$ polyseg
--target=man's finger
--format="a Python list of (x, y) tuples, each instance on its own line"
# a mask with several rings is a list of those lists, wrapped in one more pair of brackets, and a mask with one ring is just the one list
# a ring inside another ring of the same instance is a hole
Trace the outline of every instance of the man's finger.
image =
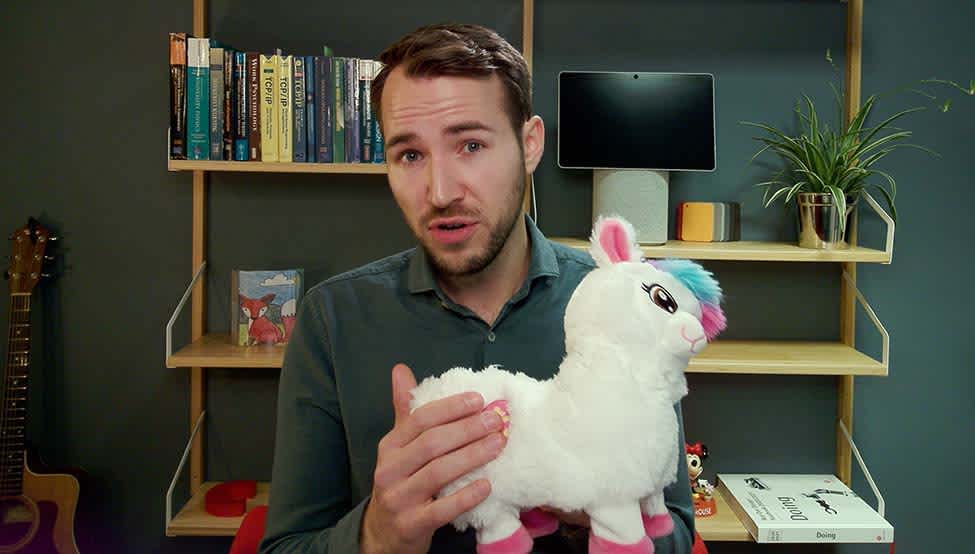
[(415, 378), (409, 367), (404, 364), (400, 363), (394, 366), (392, 370), (392, 392), (394, 409), (395, 421), (394, 425), (398, 425), (410, 415), (410, 403), (412, 399), (411, 390), (417, 386)]
[(486, 499), (490, 495), (491, 489), (490, 483), (485, 479), (480, 479), (445, 497), (437, 499), (426, 506), (422, 513), (419, 524), (426, 528), (435, 530), (449, 523), (461, 514), (475, 507)]

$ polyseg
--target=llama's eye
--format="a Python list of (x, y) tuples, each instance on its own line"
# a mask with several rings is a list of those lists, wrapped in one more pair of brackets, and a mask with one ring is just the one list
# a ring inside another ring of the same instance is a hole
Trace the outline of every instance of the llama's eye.
[(676, 312), (678, 308), (677, 303), (667, 290), (658, 284), (650, 285), (643, 284), (643, 289), (657, 306), (672, 314)]

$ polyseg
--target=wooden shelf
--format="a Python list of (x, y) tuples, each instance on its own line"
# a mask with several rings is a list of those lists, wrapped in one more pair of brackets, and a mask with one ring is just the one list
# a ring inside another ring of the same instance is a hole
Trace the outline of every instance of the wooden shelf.
[[(235, 535), (244, 517), (220, 517), (211, 515), (205, 511), (204, 500), (206, 492), (219, 483), (215, 482), (205, 482), (198, 493), (191, 498), (172, 520), (166, 529), (166, 536), (231, 536)], [(705, 541), (752, 541), (750, 535), (726, 502), (720, 490), (715, 492), (717, 512), (714, 516), (696, 519), (697, 530)], [(248, 510), (268, 502), (269, 484), (261, 482), (257, 484), (258, 494), (252, 499), (248, 500), (247, 506)]]
[[(859, 262), (890, 263), (890, 257), (885, 251), (857, 246), (853, 246), (846, 250), (820, 250), (801, 248), (795, 243), (759, 241), (703, 242), (669, 241), (664, 245), (641, 245), (647, 257), (660, 258), (668, 257), (704, 260), (766, 261), (798, 262)], [(589, 240), (569, 238), (552, 238), (553, 241), (581, 250), (589, 250)]]
[(191, 171), (246, 172), (279, 173), (330, 173), (353, 174), (386, 174), (388, 170), (387, 164), (356, 163), (306, 163), (231, 161), (178, 160), (169, 159), (168, 164), (169, 171)]
[(727, 340), (711, 343), (698, 355), (691, 359), (687, 372), (702, 373), (745, 374), (826, 375), (887, 376), (887, 370), (882, 363), (841, 342), (779, 341), (758, 340), (740, 341)]
[(704, 541), (753, 541), (751, 536), (727, 503), (722, 490), (716, 489), (714, 495), (716, 503), (716, 512), (713, 516), (695, 518), (695, 526)]
[(285, 346), (264, 345), (249, 347), (242, 347), (231, 344), (229, 334), (209, 334), (179, 350), (166, 360), (167, 368), (186, 367), (216, 367), (239, 368), (281, 368)]
[[(752, 341), (717, 341), (707, 346), (703, 352), (691, 360), (687, 372), (699, 373), (750, 374), (822, 375), (854, 375), (887, 376), (887, 370), (881, 363), (846, 345), (838, 342), (780, 341)], [(280, 368), (283, 360), (284, 346), (239, 347), (231, 344), (227, 334), (211, 334), (179, 350), (167, 360), (167, 367)]]
[[(197, 494), (192, 496), (186, 504), (169, 523), (166, 528), (166, 536), (234, 536), (239, 528), (244, 516), (232, 517), (222, 517), (214, 516), (206, 512), (204, 502), (206, 491), (220, 483), (216, 482), (204, 482)], [(269, 483), (258, 482), (257, 487), (257, 495), (246, 502), (248, 511), (256, 506), (268, 503)]]

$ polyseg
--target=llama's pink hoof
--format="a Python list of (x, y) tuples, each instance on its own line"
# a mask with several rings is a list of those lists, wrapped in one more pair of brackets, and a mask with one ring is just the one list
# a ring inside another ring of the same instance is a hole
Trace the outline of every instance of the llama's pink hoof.
[(588, 554), (654, 554), (654, 546), (650, 538), (645, 536), (641, 540), (631, 544), (621, 544), (599, 537), (590, 532)]
[(490, 543), (482, 544), (479, 543), (476, 548), (477, 554), (526, 554), (531, 551), (533, 544), (533, 539), (524, 527), (519, 526), (517, 530), (508, 537), (504, 539)]
[(672, 533), (674, 528), (673, 520), (668, 511), (654, 516), (650, 516), (641, 513), (644, 526), (647, 536), (652, 538), (666, 535)]
[(557, 517), (552, 514), (538, 508), (534, 509), (522, 512), (521, 511), (520, 518), (524, 526), (532, 538), (548, 535), (556, 532), (559, 527), (559, 521)]

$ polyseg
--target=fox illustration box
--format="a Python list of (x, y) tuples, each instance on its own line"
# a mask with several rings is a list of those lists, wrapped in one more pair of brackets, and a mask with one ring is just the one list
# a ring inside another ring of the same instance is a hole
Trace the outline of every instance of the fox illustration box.
[(252, 346), (262, 344), (283, 345), (287, 343), (294, 325), (297, 307), (303, 293), (303, 269), (298, 269), (284, 270), (233, 270), (231, 278), (231, 343), (240, 346)]

